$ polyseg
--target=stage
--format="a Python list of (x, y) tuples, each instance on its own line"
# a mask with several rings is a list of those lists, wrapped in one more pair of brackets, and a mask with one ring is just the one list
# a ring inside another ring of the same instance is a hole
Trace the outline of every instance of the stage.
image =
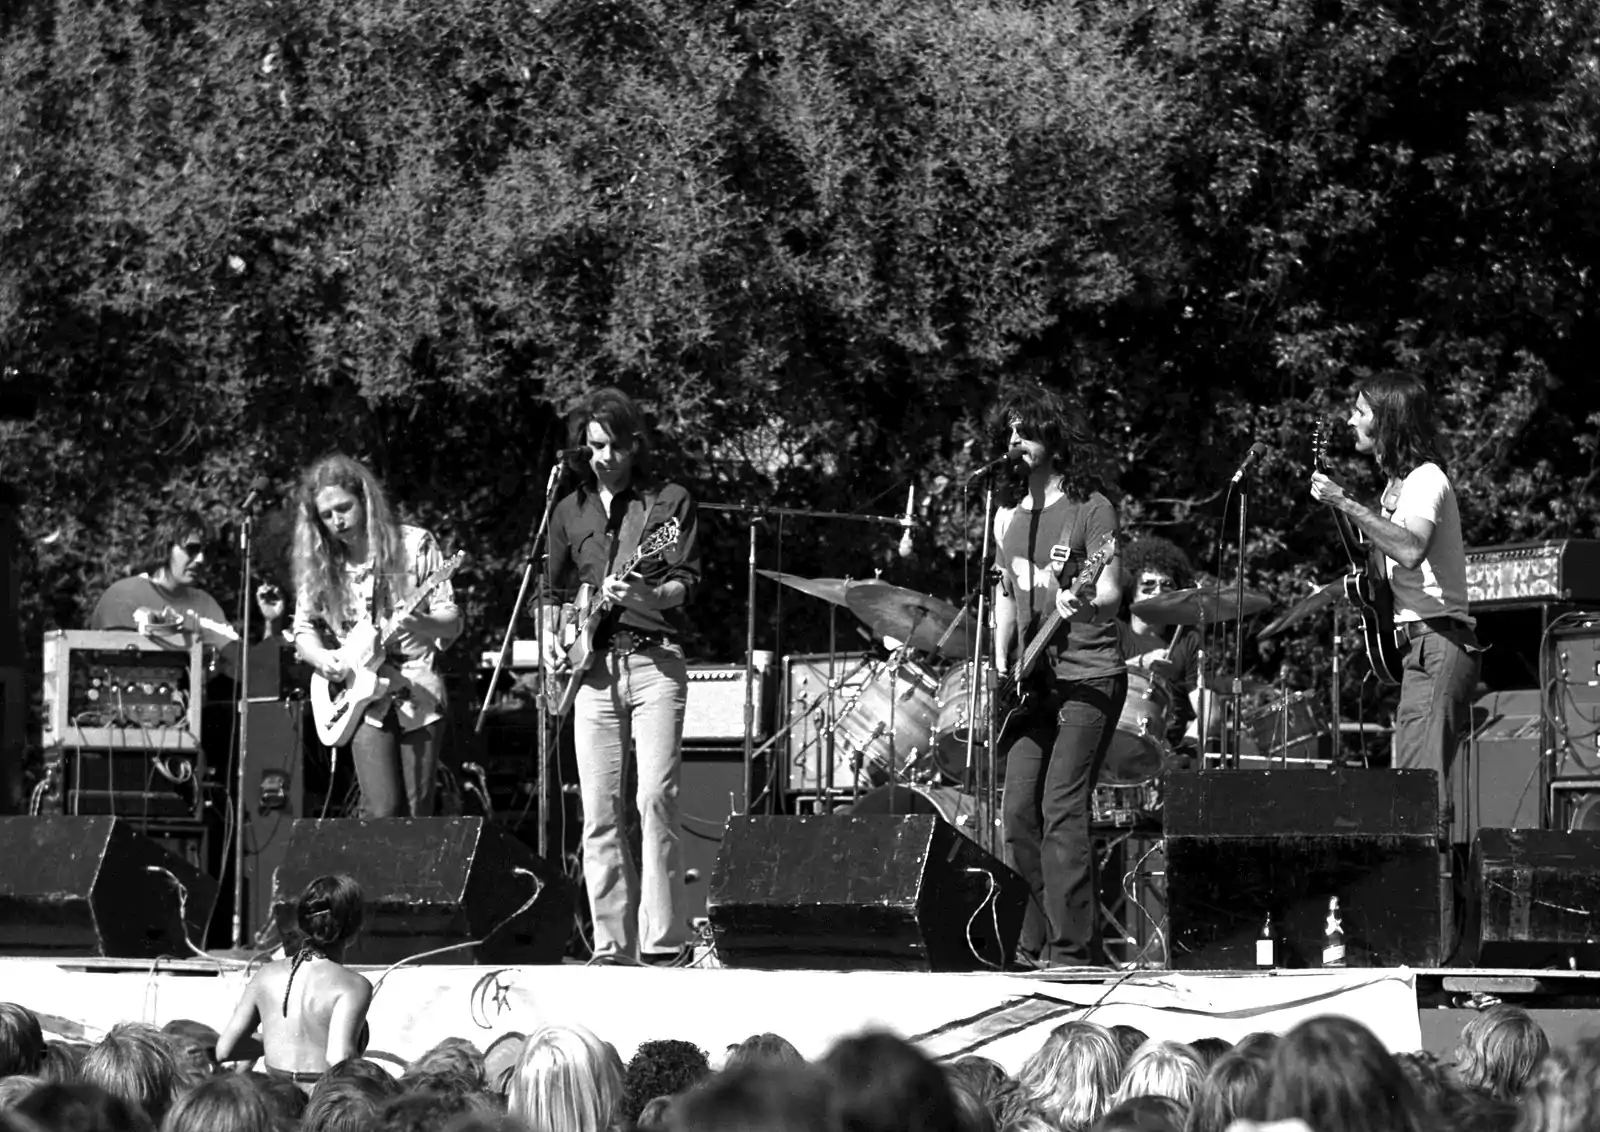
[[(1393, 1051), (1418, 1049), (1424, 1042), (1418, 1007), (1418, 973), (1404, 968), (1184, 974), (1161, 970), (945, 974), (891, 971), (757, 971), (702, 966), (672, 969), (566, 965), (543, 966), (439, 966), (361, 969), (377, 986), (369, 1017), (374, 1041), (368, 1055), (396, 1069), (447, 1036), (465, 1037), (483, 1049), (505, 1031), (529, 1031), (544, 1022), (580, 1022), (614, 1044), (626, 1059), (642, 1041), (672, 1037), (696, 1042), (718, 1062), (726, 1047), (758, 1032), (779, 1032), (809, 1057), (819, 1056), (838, 1038), (874, 1026), (912, 1038), (935, 1059), (981, 1053), (1015, 1072), (1055, 1026), (1075, 1019), (1136, 1026), (1154, 1036), (1185, 1041), (1214, 1035), (1233, 1041), (1255, 1030), (1282, 1031), (1315, 1014), (1334, 1013), (1359, 1018)], [(16, 1002), (39, 1014), (48, 1037), (91, 1042), (120, 1020), (162, 1024), (182, 1017), (222, 1028), (248, 978), (243, 962), (186, 960), (143, 961), (0, 958), (0, 1001)]]

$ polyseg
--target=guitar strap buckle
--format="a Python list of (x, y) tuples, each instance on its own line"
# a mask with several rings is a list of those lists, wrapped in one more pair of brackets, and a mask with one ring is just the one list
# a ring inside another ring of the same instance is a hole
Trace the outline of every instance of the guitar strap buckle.
[(1057, 543), (1050, 548), (1050, 561), (1059, 570), (1067, 565), (1071, 560), (1072, 555), (1070, 545), (1066, 543)]

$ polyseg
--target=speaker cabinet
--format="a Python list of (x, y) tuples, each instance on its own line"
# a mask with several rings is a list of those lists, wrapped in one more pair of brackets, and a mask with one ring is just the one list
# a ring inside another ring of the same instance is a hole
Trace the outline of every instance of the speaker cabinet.
[(1002, 967), (1014, 953), (1028, 890), (1021, 878), (942, 818), (929, 814), (872, 816), (740, 817), (730, 820), (712, 882), (709, 915), (718, 957), (726, 966), (769, 968), (878, 968), (955, 971)]
[(1472, 734), (1460, 744), (1451, 780), (1452, 814), (1451, 842), (1469, 846), (1481, 828), (1539, 828), (1540, 822), (1541, 777), (1540, 773), (1541, 723), (1540, 697), (1537, 689), (1489, 692), (1472, 705)]
[(1600, 619), (1590, 623), (1550, 632), (1546, 654), (1546, 679), (1550, 686), (1550, 720), (1554, 753), (1551, 780), (1600, 778), (1600, 749), (1596, 743), (1596, 735), (1600, 733)]
[(1541, 830), (1482, 829), (1472, 849), (1472, 874), (1478, 897), (1477, 964), (1481, 966), (1534, 968), (1573, 965), (1589, 970), (1600, 968), (1600, 941), (1595, 940), (1592, 909), (1600, 908), (1600, 833)]
[(263, 941), (266, 929), (275, 924), (272, 913), (273, 875), (284, 862), (293, 823), (305, 816), (305, 774), (309, 708), (306, 701), (252, 701), (249, 705), (245, 776), (245, 804), (244, 853), (247, 924), (248, 937)]
[(741, 751), (716, 754), (696, 752), (686, 747), (681, 766), (679, 802), (681, 833), (682, 866), (684, 871), (684, 914), (691, 922), (706, 916), (709, 891), (716, 863), (730, 816), (746, 808), (742, 803), (744, 788), (744, 765)]
[(857, 705), (872, 672), (869, 655), (862, 653), (796, 655), (785, 658), (784, 688), (788, 734), (788, 787), (793, 793), (850, 792), (855, 774), (848, 740), (840, 734), (841, 721), (854, 713), (866, 720), (866, 712)]
[(296, 902), (305, 885), (322, 874), (345, 873), (362, 885), (366, 906), (365, 927), (346, 958), (353, 963), (387, 964), (442, 947), (468, 944), (425, 961), (448, 964), (559, 962), (573, 927), (572, 894), (565, 878), (515, 838), (481, 817), (294, 821), (274, 888), (273, 912), (284, 939), (297, 939)]
[(0, 817), (0, 954), (145, 958), (191, 955), (188, 940), (201, 947), (218, 893), (216, 882), (185, 860), (134, 830), (130, 822), (109, 816)]
[(1255, 771), (1172, 772), (1166, 776), (1164, 809), (1171, 967), (1178, 969), (1253, 969), (1255, 943), (1269, 914), (1280, 944), (1280, 966), (1318, 966), (1330, 898), (1339, 898), (1350, 966), (1438, 966), (1440, 954), (1441, 895), (1436, 774), (1425, 770), (1356, 770), (1322, 773)]

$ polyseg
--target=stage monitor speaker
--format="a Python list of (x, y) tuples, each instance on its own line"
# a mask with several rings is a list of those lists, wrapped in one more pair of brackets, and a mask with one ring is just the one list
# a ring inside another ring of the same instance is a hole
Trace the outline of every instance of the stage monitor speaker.
[(1539, 767), (1541, 715), (1538, 689), (1490, 692), (1479, 698), (1472, 708), (1472, 733), (1460, 746), (1451, 780), (1452, 814), (1451, 842), (1469, 846), (1480, 828), (1539, 828), (1541, 783)]
[(1473, 846), (1471, 870), (1477, 894), (1476, 964), (1481, 967), (1562, 968), (1600, 969), (1600, 942), (1592, 926), (1600, 907), (1600, 833), (1539, 830), (1481, 829)]
[(1014, 953), (1028, 892), (1021, 878), (942, 818), (927, 813), (914, 815), (781, 817), (743, 816), (729, 820), (710, 891), (709, 918), (718, 958), (729, 967), (834, 969), (875, 968), (957, 971), (1002, 967)]
[(1164, 779), (1170, 965), (1175, 969), (1253, 969), (1256, 942), (1269, 915), (1279, 944), (1280, 967), (1319, 966), (1330, 897), (1339, 898), (1348, 963), (1353, 966), (1437, 966), (1441, 952), (1440, 862), (1436, 774), (1425, 770), (1354, 770), (1322, 773), (1254, 771), (1170, 772)]
[[(361, 884), (366, 908), (364, 928), (346, 957), (354, 963), (388, 964), (446, 946), (470, 944), (424, 960), (443, 964), (560, 962), (573, 926), (572, 893), (564, 877), (521, 842), (482, 817), (350, 820), (294, 821), (274, 886), (273, 911), (284, 940), (297, 940), (296, 902), (305, 885), (320, 875), (344, 872)], [(525, 911), (512, 916), (537, 891), (539, 895)]]
[(0, 954), (137, 958), (192, 955), (188, 940), (204, 946), (206, 928), (219, 892), (215, 880), (133, 828), (128, 821), (110, 816), (0, 817)]

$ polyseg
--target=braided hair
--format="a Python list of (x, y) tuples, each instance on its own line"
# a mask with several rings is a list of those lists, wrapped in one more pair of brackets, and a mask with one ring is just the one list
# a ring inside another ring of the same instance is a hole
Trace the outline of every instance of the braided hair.
[(303, 963), (312, 958), (325, 958), (356, 935), (363, 923), (363, 895), (359, 884), (347, 874), (331, 874), (314, 878), (303, 890), (297, 903), (297, 923), (301, 937), (300, 945), (291, 961), (290, 975), (285, 987), (282, 1011), (287, 1017), (289, 997), (295, 975)]

